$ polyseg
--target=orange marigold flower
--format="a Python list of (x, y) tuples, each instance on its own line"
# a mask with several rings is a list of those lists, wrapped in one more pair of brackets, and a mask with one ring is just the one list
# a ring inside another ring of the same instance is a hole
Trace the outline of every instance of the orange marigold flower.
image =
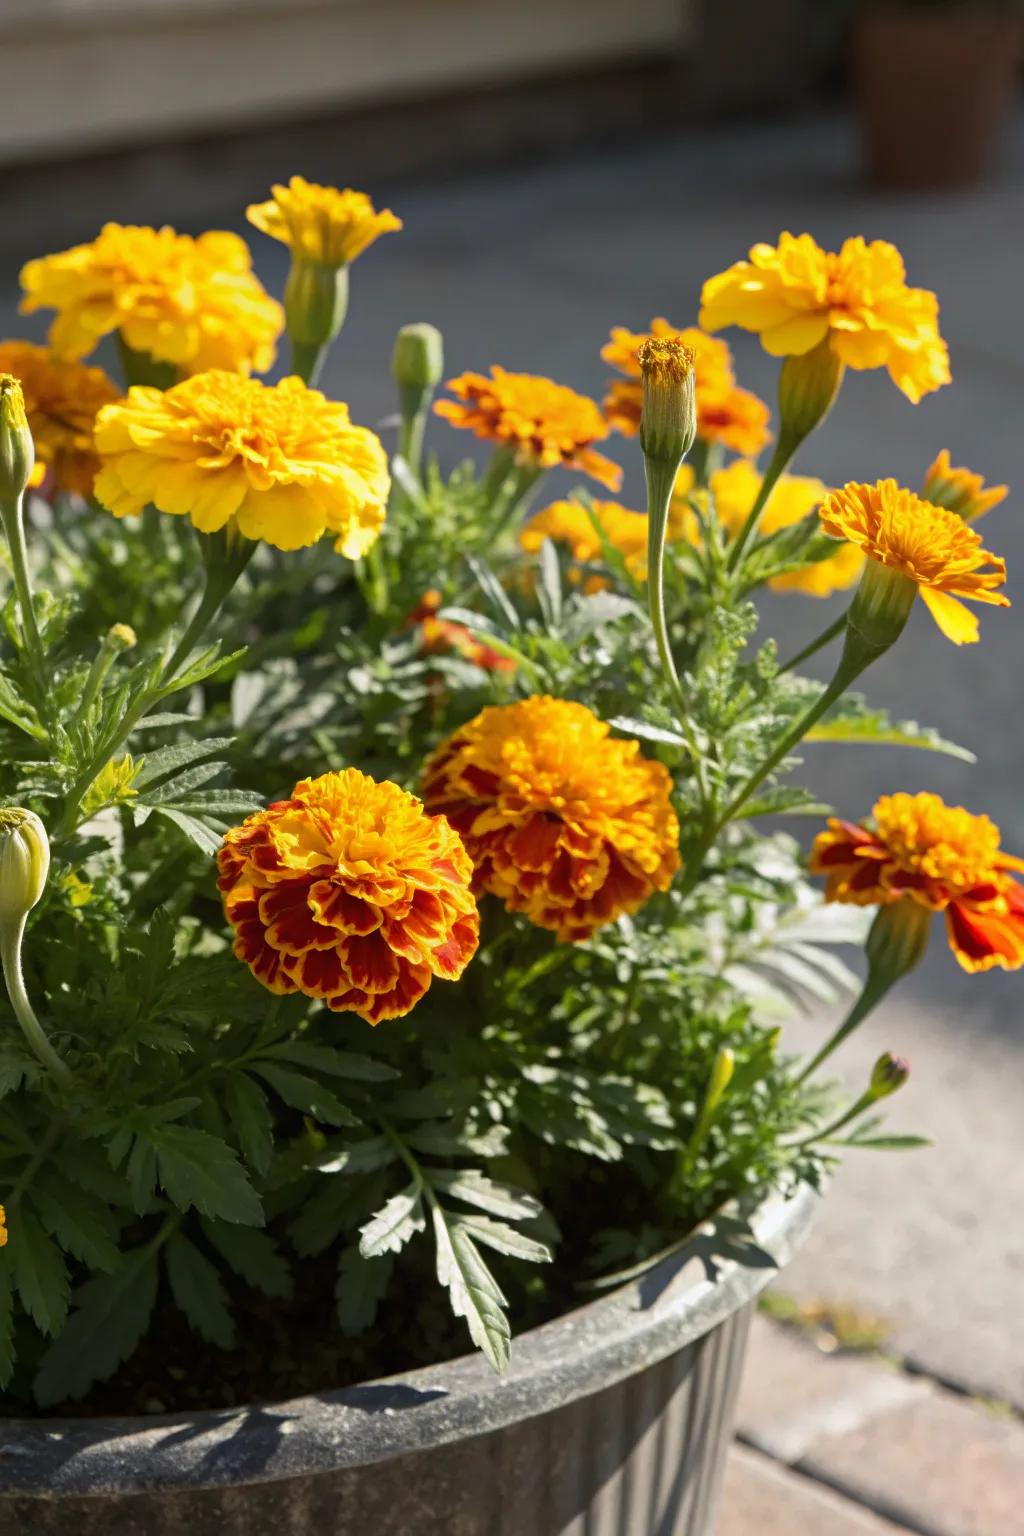
[(456, 427), (472, 430), (478, 437), (514, 450), (518, 462), (544, 469), (559, 466), (584, 472), (614, 491), (623, 478), (621, 468), (591, 447), (608, 436), (609, 428), (595, 402), (544, 377), (513, 373), (492, 365), (490, 378), (479, 373), (464, 373), (446, 385), (464, 403), (442, 400), (436, 403), (434, 411)]
[(421, 631), (423, 654), (445, 654), (454, 653), (484, 670), (499, 672), (510, 672), (516, 670), (516, 663), (512, 658), (504, 656), (476, 636), (465, 625), (437, 617), (439, 611), (444, 604), (442, 594), (435, 589), (429, 589), (423, 596), (406, 621), (408, 627), (418, 626)]
[(986, 487), (984, 477), (965, 467), (952, 467), (949, 450), (943, 449), (926, 472), (921, 494), (924, 499), (955, 512), (966, 521), (972, 521), (1002, 502), (1008, 494), (1008, 487), (1004, 485)]
[(408, 1013), (429, 988), (433, 977), (456, 980), (477, 951), (480, 921), (471, 888), (472, 866), (462, 842), (443, 817), (427, 815), (420, 801), (391, 782), (377, 782), (354, 768), (299, 781), (289, 799), (272, 804), (227, 833), (217, 859), (225, 913), (235, 932), (234, 951), (263, 985), (276, 994), (299, 992), (322, 1001), (333, 1011), (353, 1011), (372, 1024)]
[(810, 235), (783, 232), (777, 246), (759, 242), (744, 260), (704, 282), (699, 324), (712, 332), (733, 324), (760, 335), (763, 346), (772, 356), (805, 355), (825, 340), (840, 362), (858, 371), (886, 367), (894, 383), (913, 402), (950, 381), (948, 350), (938, 330), (938, 301), (931, 291), (907, 287), (904, 261), (893, 244), (856, 237), (846, 240), (838, 253), (824, 251)]
[(6, 1246), (8, 1239), (8, 1230), (5, 1221), (5, 1212), (4, 1207), (0, 1204), (0, 1247)]
[(955, 513), (925, 500), (888, 478), (873, 485), (852, 482), (827, 496), (820, 510), (824, 530), (857, 546), (873, 562), (914, 582), (941, 631), (957, 645), (978, 640), (978, 620), (958, 599), (962, 598), (1007, 607), (1010, 600), (997, 590), (1006, 580), (1006, 563), (982, 547), (980, 536)]
[[(581, 565), (603, 562), (604, 549), (601, 536), (592, 519), (596, 519), (608, 543), (620, 553), (632, 575), (638, 580), (645, 580), (647, 549), (647, 514), (630, 510), (613, 501), (594, 501), (589, 508), (579, 501), (567, 499), (554, 502), (533, 515), (519, 532), (519, 544), (527, 553), (538, 553), (546, 538), (569, 549), (574, 560)], [(586, 591), (592, 592), (606, 588), (609, 582), (604, 578), (593, 573), (586, 578)], [(582, 579), (582, 573), (573, 569), (569, 575), (576, 583)]]
[(270, 200), (247, 207), (246, 214), (249, 222), (264, 233), (286, 244), (296, 257), (328, 266), (338, 266), (350, 263), (382, 234), (402, 229), (402, 222), (389, 210), (377, 211), (366, 193), (312, 183), (299, 176), (293, 176), (287, 185), (274, 184)]
[(40, 480), (45, 469), (52, 467), (56, 488), (90, 497), (99, 464), (94, 447), (93, 436), (96, 416), (101, 407), (119, 399), (122, 393), (103, 370), (59, 357), (48, 349), (23, 341), (14, 340), (0, 343), (0, 372), (11, 374), (22, 383), (26, 411), (35, 446)]
[[(845, 541), (837, 542), (834, 553), (811, 565), (772, 577), (767, 584), (774, 590), (797, 590), (814, 597), (825, 597), (855, 584), (865, 563), (862, 550)], [(760, 488), (762, 473), (749, 459), (738, 459), (711, 474), (709, 484), (717, 517), (729, 535), (734, 537), (743, 526)], [(760, 525), (761, 534), (766, 536), (797, 523), (821, 506), (829, 488), (817, 477), (782, 474), (765, 503)], [(684, 464), (677, 475), (673, 503), (679, 517), (686, 517), (686, 498), (693, 494), (695, 479), (691, 466)], [(691, 510), (683, 526), (686, 538), (696, 545), (701, 540), (700, 525)]]
[(390, 482), (385, 451), (375, 433), (351, 422), (346, 404), (331, 401), (292, 376), (272, 387), (238, 374), (213, 371), (190, 378), (164, 392), (144, 385), (131, 388), (124, 402), (104, 408), (97, 419), (96, 446), (104, 466), (95, 483), (95, 498), (118, 517), (138, 514), (150, 503), (168, 514), (187, 515), (199, 532), (214, 533), (231, 523), (248, 540), (262, 539), (285, 551), (311, 545), (327, 531), (337, 536), (335, 548), (348, 559), (362, 558), (374, 543), (383, 524)]
[(637, 353), (644, 342), (650, 339), (678, 338), (694, 352), (697, 436), (743, 454), (755, 455), (770, 441), (768, 406), (755, 395), (737, 386), (729, 345), (695, 327), (678, 328), (663, 318), (654, 318), (648, 332), (635, 333), (621, 327), (612, 328), (610, 341), (602, 348), (601, 357), (625, 376), (623, 381), (612, 381), (602, 406), (609, 424), (629, 437), (639, 432), (642, 401), (641, 368)]
[(213, 368), (262, 373), (273, 365), (276, 340), (285, 322), (281, 306), (267, 295), (251, 268), (251, 257), (245, 242), (232, 232), (212, 231), (193, 239), (166, 226), (160, 229), (107, 223), (95, 241), (28, 262), (21, 271), (22, 311), (57, 310), (48, 336), (54, 349), (69, 358), (81, 358), (92, 352), (103, 336), (117, 331), (129, 348), (190, 374)]
[(1024, 870), (1024, 861), (1001, 852), (999, 828), (987, 817), (946, 805), (937, 795), (900, 793), (882, 797), (875, 805), (871, 822), (860, 825), (833, 818), (814, 842), (810, 863), (811, 872), (827, 877), (826, 900), (863, 905), (889, 905), (906, 900), (945, 915), (948, 940), (956, 958), (965, 971), (976, 972), (993, 968), (1018, 969), (1024, 962), (1024, 890), (1010, 872)]
[(497, 895), (511, 911), (524, 912), (531, 921), (570, 942), (583, 939), (621, 914), (635, 911), (657, 890), (666, 890), (679, 867), (679, 826), (670, 801), (671, 779), (663, 764), (642, 758), (637, 742), (609, 738), (609, 727), (581, 704), (539, 695), (514, 704), (486, 708), (439, 747), (426, 765), (424, 799), (428, 809), (443, 814), (461, 835), (476, 868), (475, 886)]

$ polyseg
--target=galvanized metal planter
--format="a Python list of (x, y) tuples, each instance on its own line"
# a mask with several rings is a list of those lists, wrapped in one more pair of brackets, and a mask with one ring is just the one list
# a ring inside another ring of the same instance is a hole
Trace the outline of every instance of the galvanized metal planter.
[(22, 1536), (383, 1536), (710, 1536), (750, 1316), (757, 1294), (798, 1245), (813, 1217), (816, 1197), (806, 1188), (789, 1201), (773, 1198), (755, 1212), (747, 1229), (734, 1219), (719, 1219), (646, 1275), (515, 1341), (513, 1365), (500, 1381), (477, 1356), (271, 1407), (160, 1418), (0, 1422), (0, 1529)]

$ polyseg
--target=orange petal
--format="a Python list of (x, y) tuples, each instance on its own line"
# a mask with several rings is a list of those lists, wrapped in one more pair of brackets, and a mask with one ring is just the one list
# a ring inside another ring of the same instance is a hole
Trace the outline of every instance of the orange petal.
[(918, 590), (942, 633), (956, 645), (977, 642), (979, 637), (979, 623), (977, 617), (961, 602), (947, 593), (934, 588), (923, 586)]

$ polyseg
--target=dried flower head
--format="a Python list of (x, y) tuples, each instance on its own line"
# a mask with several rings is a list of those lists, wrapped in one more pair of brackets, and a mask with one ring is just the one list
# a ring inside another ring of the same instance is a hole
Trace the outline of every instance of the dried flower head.
[(298, 782), (289, 799), (272, 804), (227, 833), (217, 859), (225, 912), (235, 932), (234, 951), (263, 985), (276, 994), (298, 992), (323, 1001), (333, 1011), (353, 1011), (372, 1024), (408, 1013), (429, 989), (433, 977), (457, 980), (477, 949), (480, 922), (470, 886), (473, 867), (457, 835), (442, 817), (427, 815), (419, 801), (391, 782), (380, 783), (351, 768)]
[(950, 381), (948, 350), (938, 330), (938, 302), (932, 291), (907, 287), (904, 262), (896, 247), (885, 241), (866, 242), (861, 236), (846, 240), (838, 253), (824, 251), (809, 234), (782, 233), (777, 246), (762, 242), (752, 247), (748, 258), (704, 282), (699, 325), (713, 332), (732, 324), (759, 334), (766, 350), (774, 356), (805, 355), (825, 341), (841, 363), (858, 371), (886, 367), (896, 386), (912, 401)]
[(671, 779), (663, 764), (642, 758), (637, 742), (610, 739), (608, 726), (581, 704), (538, 695), (514, 704), (487, 708), (443, 743), (428, 761), (423, 782), (426, 808), (444, 815), (461, 835), (476, 868), (475, 884), (565, 941), (581, 940), (623, 913), (636, 911), (656, 890), (666, 890), (679, 866), (679, 826), (670, 801)]
[(770, 439), (768, 406), (752, 393), (737, 386), (730, 351), (726, 342), (708, 335), (696, 327), (679, 328), (662, 318), (654, 318), (647, 332), (635, 333), (621, 327), (614, 328), (600, 356), (626, 377), (611, 382), (602, 406), (609, 424), (629, 437), (639, 433), (642, 402), (641, 368), (637, 352), (647, 339), (675, 337), (690, 348), (694, 356), (695, 394), (698, 438), (744, 454), (757, 455)]
[(294, 175), (287, 185), (274, 184), (270, 200), (248, 206), (246, 213), (249, 222), (262, 232), (287, 245), (295, 257), (327, 266), (339, 266), (353, 261), (382, 234), (402, 229), (402, 222), (389, 210), (377, 211), (366, 193), (313, 183)]
[(90, 497), (99, 465), (93, 440), (96, 415), (103, 406), (120, 399), (121, 391), (102, 369), (62, 358), (51, 350), (22, 341), (0, 342), (0, 371), (16, 376), (22, 386), (28, 423), (33, 436), (40, 479), (46, 467), (52, 467), (56, 489)]
[(1024, 890), (1010, 872), (1024, 870), (1024, 861), (1001, 852), (999, 829), (990, 819), (944, 803), (938, 795), (897, 793), (878, 800), (869, 823), (856, 824), (833, 818), (814, 843), (809, 864), (813, 873), (827, 876), (826, 900), (853, 904), (890, 906), (904, 901), (934, 912), (945, 912), (948, 941), (959, 964), (968, 972), (984, 971), (997, 966), (1014, 970), (1024, 964)]
[(493, 365), (490, 376), (468, 372), (448, 382), (448, 387), (463, 403), (441, 399), (433, 409), (457, 428), (472, 430), (476, 436), (514, 451), (518, 462), (541, 469), (559, 466), (582, 471), (614, 491), (621, 481), (622, 470), (610, 460), (593, 450), (593, 444), (608, 437), (609, 428), (595, 402), (546, 378), (513, 373)]
[(1006, 580), (1005, 562), (982, 547), (980, 536), (955, 513), (921, 498), (889, 478), (872, 485), (852, 482), (827, 496), (821, 508), (821, 527), (835, 537), (844, 538), (863, 551), (870, 561), (916, 586), (942, 632), (957, 645), (977, 641), (978, 620), (959, 600), (963, 598), (998, 606), (1009, 606), (1009, 599), (997, 590)]
[(53, 349), (72, 360), (89, 355), (104, 336), (117, 331), (129, 348), (190, 374), (213, 368), (260, 373), (271, 367), (284, 316), (281, 306), (267, 295), (251, 268), (251, 257), (245, 242), (231, 232), (213, 231), (194, 238), (165, 227), (158, 229), (107, 223), (94, 241), (26, 263), (21, 272), (23, 313), (52, 308), (57, 312), (48, 334)]
[(95, 497), (118, 517), (138, 514), (149, 502), (165, 513), (188, 516), (198, 531), (211, 534), (231, 523), (245, 539), (262, 540), (288, 551), (312, 544), (326, 532), (335, 535), (338, 552), (353, 560), (366, 554), (383, 525), (390, 484), (385, 451), (374, 432), (351, 423), (347, 408), (290, 376), (272, 387), (236, 374), (214, 371), (193, 377), (163, 392), (147, 387), (133, 387), (123, 402), (104, 408), (97, 419), (96, 444), (103, 466), (95, 486)]

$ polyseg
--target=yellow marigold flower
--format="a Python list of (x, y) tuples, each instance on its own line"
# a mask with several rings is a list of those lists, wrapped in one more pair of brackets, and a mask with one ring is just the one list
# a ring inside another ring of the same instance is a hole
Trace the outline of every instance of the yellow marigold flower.
[(251, 269), (251, 257), (245, 242), (233, 233), (215, 230), (194, 238), (165, 227), (158, 229), (108, 223), (94, 241), (26, 263), (22, 270), (23, 313), (49, 308), (57, 311), (48, 336), (54, 349), (70, 359), (90, 354), (103, 336), (117, 331), (130, 349), (175, 366), (183, 375), (218, 368), (247, 373), (267, 371), (274, 362), (276, 340), (283, 327), (282, 307), (267, 295)]
[(0, 343), (0, 371), (17, 377), (22, 386), (28, 420), (34, 440), (37, 462), (32, 484), (41, 480), (47, 467), (52, 467), (57, 488), (87, 497), (91, 495), (99, 463), (94, 450), (93, 435), (96, 415), (101, 407), (120, 398), (121, 392), (103, 370), (64, 359), (44, 347), (14, 340)]
[(986, 487), (984, 477), (965, 467), (952, 467), (949, 450), (943, 449), (926, 472), (921, 494), (924, 499), (955, 512), (967, 521), (972, 521), (1002, 502), (1008, 494), (1008, 487), (1004, 485)]
[(671, 779), (663, 764), (642, 758), (637, 742), (609, 738), (609, 727), (581, 704), (538, 695), (514, 704), (486, 708), (439, 747), (426, 765), (424, 799), (428, 809), (443, 815), (461, 835), (476, 868), (476, 887), (497, 895), (510, 910), (525, 913), (532, 922), (569, 942), (581, 940), (623, 913), (634, 912), (657, 890), (666, 890), (679, 866), (679, 826), (670, 801)]
[(515, 451), (518, 462), (544, 469), (559, 466), (584, 472), (614, 491), (623, 478), (621, 468), (591, 447), (608, 436), (609, 428), (595, 402), (544, 377), (513, 373), (492, 365), (490, 378), (479, 373), (464, 373), (446, 385), (463, 403), (443, 400), (436, 403), (433, 410), (456, 427), (472, 430), (478, 437)]
[(459, 837), (441, 816), (428, 816), (417, 799), (389, 781), (379, 783), (353, 768), (298, 782), (289, 799), (272, 804), (227, 833), (217, 859), (225, 912), (235, 932), (234, 951), (263, 985), (276, 994), (299, 992), (324, 1001), (331, 1010), (355, 1012), (371, 1024), (407, 1014), (427, 991), (433, 977), (457, 980), (478, 948), (479, 918), (471, 888), (472, 865)]
[(246, 213), (249, 222), (265, 234), (286, 244), (297, 257), (328, 266), (339, 266), (353, 261), (382, 234), (402, 229), (402, 222), (389, 210), (376, 211), (370, 198), (361, 192), (312, 183), (299, 176), (293, 176), (287, 185), (274, 184), (270, 200), (248, 206)]
[(823, 530), (861, 548), (869, 560), (915, 584), (943, 634), (957, 645), (978, 640), (978, 620), (958, 599), (962, 598), (1007, 607), (1010, 600), (996, 590), (1005, 583), (1006, 563), (982, 547), (981, 538), (957, 514), (920, 498), (887, 478), (873, 486), (852, 482), (827, 496), (820, 511)]
[(875, 805), (871, 822), (864, 825), (833, 819), (815, 841), (810, 859), (811, 872), (827, 876), (826, 900), (846, 903), (889, 906), (904, 902), (945, 914), (948, 940), (958, 963), (969, 972), (985, 971), (997, 966), (1010, 970), (1024, 966), (1024, 891), (1011, 872), (1024, 870), (1024, 861), (1001, 852), (999, 828), (986, 816), (973, 815), (961, 807), (949, 807), (937, 795), (900, 793), (882, 797)]
[(840, 362), (858, 371), (886, 366), (894, 383), (913, 402), (950, 381), (948, 350), (938, 330), (938, 301), (931, 291), (907, 287), (904, 261), (896, 247), (885, 241), (866, 242), (861, 236), (846, 240), (838, 253), (824, 251), (809, 234), (782, 233), (777, 247), (763, 242), (752, 247), (748, 259), (705, 281), (699, 323), (712, 332), (733, 324), (760, 335), (763, 346), (772, 356), (805, 355), (825, 340)]
[(609, 424), (629, 437), (637, 435), (640, 423), (642, 396), (639, 348), (649, 339), (678, 338), (694, 352), (695, 382), (698, 439), (719, 443), (736, 452), (755, 456), (770, 439), (768, 406), (755, 395), (737, 386), (729, 346), (695, 327), (677, 328), (664, 318), (654, 318), (648, 332), (635, 333), (621, 327), (612, 328), (610, 341), (602, 348), (601, 357), (626, 377), (622, 381), (612, 381), (602, 406)]
[[(518, 534), (520, 546), (528, 553), (538, 553), (546, 538), (569, 549), (574, 560), (580, 564), (600, 563), (603, 558), (602, 540), (587, 508), (579, 501), (567, 499), (554, 502), (531, 517)], [(629, 510), (614, 501), (595, 501), (590, 506), (608, 542), (621, 554), (630, 572), (640, 581), (646, 577), (647, 545), (647, 515)], [(605, 588), (608, 584), (604, 578), (591, 574), (586, 581), (586, 591), (591, 592)], [(574, 570), (569, 575), (578, 583), (581, 573)]]
[(232, 522), (242, 536), (288, 550), (309, 546), (327, 532), (337, 535), (336, 548), (349, 559), (360, 558), (372, 546), (383, 523), (390, 484), (385, 451), (375, 433), (350, 422), (347, 405), (330, 401), (292, 376), (272, 387), (237, 374), (213, 371), (188, 379), (164, 392), (148, 387), (132, 387), (123, 403), (105, 407), (97, 419), (96, 444), (103, 466), (94, 488), (97, 499), (118, 517), (140, 513), (150, 502), (165, 513), (188, 516), (199, 532), (212, 533)]
[(6, 1224), (4, 1207), (0, 1204), (0, 1247), (6, 1246), (8, 1240), (8, 1230)]
[[(777, 591), (796, 590), (811, 596), (824, 597), (855, 584), (865, 563), (862, 550), (845, 541), (836, 544), (835, 553), (809, 566), (770, 578), (769, 587)], [(749, 459), (738, 459), (712, 474), (709, 483), (718, 519), (732, 538), (740, 531), (760, 489), (762, 473)], [(829, 488), (817, 477), (783, 474), (773, 488), (762, 514), (759, 531), (766, 536), (797, 523), (821, 506)], [(695, 482), (691, 467), (683, 464), (675, 481), (674, 502), (678, 517), (684, 517), (685, 499), (692, 494)], [(683, 526), (685, 536), (696, 545), (701, 540), (698, 520), (690, 511)]]

